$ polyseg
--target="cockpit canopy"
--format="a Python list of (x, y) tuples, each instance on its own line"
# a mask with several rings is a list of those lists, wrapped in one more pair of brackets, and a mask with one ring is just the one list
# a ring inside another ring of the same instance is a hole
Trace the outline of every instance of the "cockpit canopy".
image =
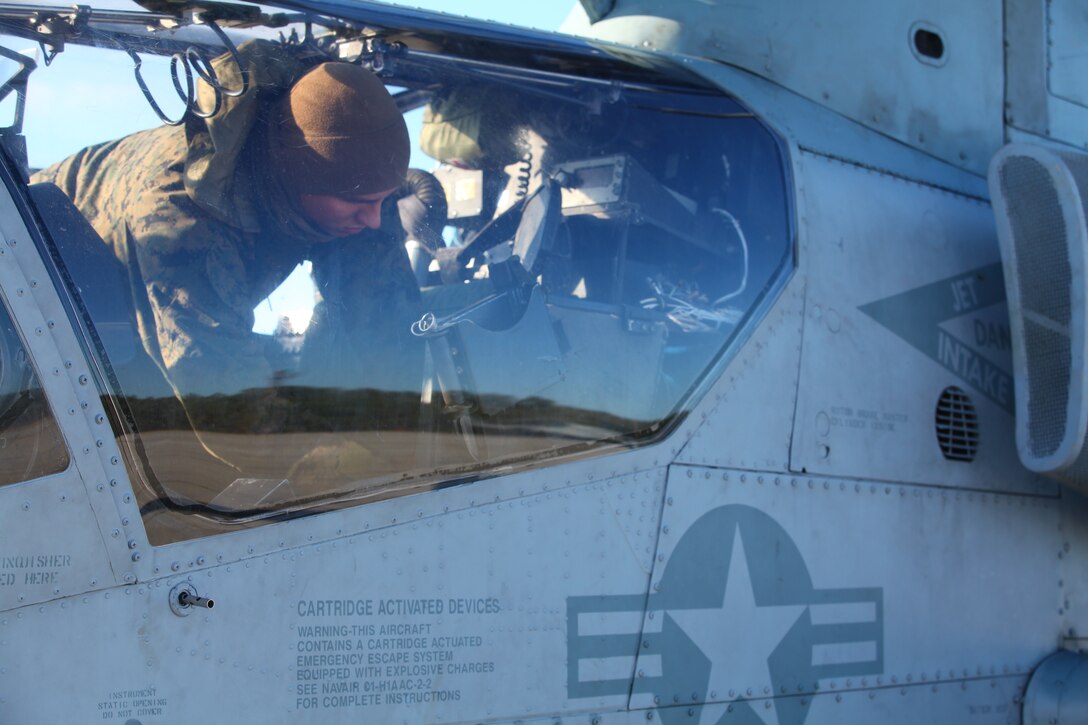
[[(149, 2), (131, 11), (0, 6), (13, 123), (3, 136), (10, 164), (32, 168), (27, 205), (101, 373), (100, 385), (153, 543), (162, 544), (263, 522), (655, 442), (672, 430), (751, 330), (792, 269), (791, 196), (780, 141), (738, 101), (659, 58), (619, 49), (364, 4), (271, 7), (221, 3)], [(207, 130), (252, 94), (255, 119), (283, 92), (249, 57), (256, 40), (276, 67), (332, 61), (360, 64), (380, 76), (404, 113), (414, 149), (406, 183), (383, 203), (381, 227), (294, 245), (269, 221), (294, 203), (266, 192), (279, 183), (254, 149), (253, 130), (217, 135)], [(250, 200), (218, 217), (194, 198), (189, 162), (203, 137), (239, 156), (219, 187)], [(184, 239), (167, 254), (141, 236), (145, 227), (164, 222), (154, 198), (187, 213), (228, 238)], [(218, 364), (203, 331), (261, 361), (238, 370), (233, 352)], [(116, 162), (127, 148), (125, 173), (99, 171)], [(39, 42), (41, 64), (22, 54)]]

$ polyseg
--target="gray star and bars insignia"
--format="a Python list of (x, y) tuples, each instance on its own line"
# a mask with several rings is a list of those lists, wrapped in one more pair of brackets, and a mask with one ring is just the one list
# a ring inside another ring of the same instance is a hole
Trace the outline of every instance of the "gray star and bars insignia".
[[(808, 714), (807, 700), (797, 693), (811, 691), (820, 680), (859, 677), (883, 673), (883, 588), (816, 589), (798, 548), (784, 529), (767, 514), (746, 505), (725, 505), (709, 511), (694, 522), (677, 543), (655, 591), (649, 595), (581, 596), (567, 598), (568, 696), (575, 699), (627, 695), (631, 709), (656, 708), (664, 724), (692, 722), (688, 709), (699, 707), (699, 725), (716, 722), (802, 725)], [(728, 720), (720, 708), (702, 707), (708, 703), (730, 703)]]

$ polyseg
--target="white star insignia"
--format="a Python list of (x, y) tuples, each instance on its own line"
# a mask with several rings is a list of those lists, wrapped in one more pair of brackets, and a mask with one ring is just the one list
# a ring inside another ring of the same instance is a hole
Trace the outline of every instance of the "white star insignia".
[[(773, 696), (773, 685), (767, 659), (805, 610), (805, 605), (760, 606), (756, 604), (742, 538), (738, 526), (735, 531), (724, 596), (720, 608), (671, 610), (667, 613), (712, 662), (707, 692), (716, 691), (719, 699), (748, 699), (748, 688), (752, 691), (752, 697), (764, 697), (765, 686)], [(766, 708), (759, 702), (751, 707), (766, 725), (779, 725), (775, 708)], [(716, 709), (703, 707), (703, 718), (711, 717), (708, 712)], [(732, 697), (726, 697), (731, 690), (735, 693)]]

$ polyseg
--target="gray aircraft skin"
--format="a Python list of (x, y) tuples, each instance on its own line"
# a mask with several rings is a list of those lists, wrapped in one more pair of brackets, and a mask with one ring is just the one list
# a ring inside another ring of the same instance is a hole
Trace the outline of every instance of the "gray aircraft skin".
[[(248, 36), (276, 38), (275, 12), (331, 56), (359, 57), (398, 89), (405, 110), (435, 102), (454, 73), (531, 100), (537, 167), (527, 168), (515, 213), (552, 194), (551, 231), (509, 234), (483, 258), (496, 271), (505, 244), (529, 272), (523, 317), (501, 326), (473, 322), (474, 307), (421, 319), (428, 372), (415, 395), (447, 417), (445, 436), (412, 465), (305, 498), (291, 476), (242, 478), (204, 498), (155, 470), (159, 430), (134, 423), (140, 395), (126, 391), (107, 325), (94, 311), (97, 279), (65, 254), (67, 227), (51, 222), (18, 154), (37, 143), (21, 119), (6, 131), (0, 222), (0, 386), (0, 454), (10, 462), (0, 493), (0, 721), (16, 723), (667, 723), (1088, 723), (1088, 502), (1079, 455), (1088, 432), (1084, 356), (1088, 105), (1085, 13), (1073, 0), (958, 5), (925, 0), (728, 3), (584, 0), (557, 35), (370, 3), (305, 0), (267, 6), (178, 2), (110, 10), (0, 6), (4, 46), (60, 53), (4, 88), (75, 129), (87, 100), (34, 91), (81, 45), (167, 57), (192, 46), (218, 53)], [(610, 298), (596, 301), (594, 275), (559, 283), (549, 269), (595, 258), (578, 252), (592, 238), (618, 240)], [(548, 421), (505, 428), (500, 395), (463, 401), (465, 364), (510, 399), (552, 401)], [(422, 425), (385, 434), (384, 446), (430, 446)], [(16, 425), (25, 405), (37, 393), (40, 412), (30, 427)], [(453, 287), (481, 286), (481, 275), (464, 273)], [(443, 286), (425, 264), (420, 280)]]

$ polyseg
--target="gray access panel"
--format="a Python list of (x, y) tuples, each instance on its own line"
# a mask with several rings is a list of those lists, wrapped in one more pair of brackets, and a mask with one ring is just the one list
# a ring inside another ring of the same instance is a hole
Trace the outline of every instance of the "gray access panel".
[(1079, 0), (1005, 0), (1006, 89), (1005, 102), (1006, 140), (1064, 144), (1083, 149), (1088, 142), (1088, 93), (1083, 76), (1088, 65), (1083, 53), (1084, 36), (1088, 22)]
[(1025, 675), (1052, 650), (1060, 621), (1057, 613), (1059, 509), (1054, 500), (822, 477), (780, 475), (676, 465), (670, 468), (660, 537), (630, 707), (651, 708), (664, 703), (729, 703), (742, 710), (759, 710), (753, 701), (775, 697), (778, 718), (801, 707), (800, 697), (835, 691), (932, 685), (952, 687), (984, 678)]
[[(1056, 485), (1026, 471), (1018, 461), (1014, 439), (1011, 352), (1003, 279), (991, 210), (985, 202), (807, 152), (799, 159), (801, 272), (807, 277), (803, 351), (791, 468), (809, 473), (1011, 491), (1053, 494)], [(977, 419), (977, 451), (972, 462), (945, 459), (938, 442), (934, 413), (942, 393), (951, 386), (964, 391), (973, 405)], [(808, 195), (807, 188), (825, 192)], [(873, 200), (859, 206), (858, 198)]]

